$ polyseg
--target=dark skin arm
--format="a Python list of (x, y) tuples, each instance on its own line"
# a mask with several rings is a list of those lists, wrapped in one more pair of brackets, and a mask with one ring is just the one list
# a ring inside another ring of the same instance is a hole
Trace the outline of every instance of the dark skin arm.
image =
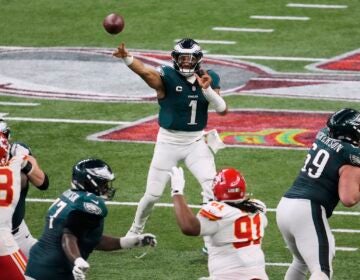
[(69, 232), (67, 233), (63, 233), (62, 238), (62, 247), (65, 253), (65, 254), (71, 263), (74, 263), (75, 259), (81, 257), (80, 251), (78, 246), (77, 241), (78, 240), (76, 236)]
[(120, 242), (118, 237), (114, 237), (106, 235), (103, 235), (99, 243), (96, 247), (95, 249), (97, 250), (106, 251), (111, 251), (121, 249)]
[(190, 208), (189, 208), (183, 195), (175, 195), (171, 198), (173, 199), (174, 208), (177, 222), (183, 234), (191, 236), (198, 236), (200, 233), (201, 226), (199, 221), (195, 215)]

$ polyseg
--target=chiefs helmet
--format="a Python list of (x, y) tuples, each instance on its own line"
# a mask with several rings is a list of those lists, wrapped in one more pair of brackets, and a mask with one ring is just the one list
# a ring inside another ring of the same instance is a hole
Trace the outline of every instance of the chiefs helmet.
[(227, 168), (229, 169), (224, 169), (217, 173), (213, 183), (213, 192), (215, 197), (217, 201), (232, 202), (239, 202), (245, 199), (246, 191), (246, 183), (244, 178), (241, 173), (237, 170), (233, 168)]
[(0, 133), (2, 133), (6, 138), (10, 139), (10, 129), (7, 124), (3, 119), (0, 119)]
[(175, 69), (182, 75), (186, 77), (190, 77), (197, 71), (200, 69), (200, 64), (202, 60), (203, 54), (202, 50), (198, 43), (194, 40), (189, 38), (185, 38), (176, 43), (171, 54)]
[(7, 163), (9, 159), (9, 145), (10, 147), (7, 136), (2, 133), (0, 133), (0, 166), (5, 166)]
[(360, 112), (356, 110), (348, 108), (346, 108), (336, 112), (330, 116), (327, 122), (327, 126), (329, 129), (329, 133), (330, 137), (344, 141), (359, 146), (360, 140)]
[(75, 189), (90, 192), (107, 200), (111, 200), (114, 196), (115, 192), (115, 188), (112, 188), (111, 184), (115, 177), (109, 165), (103, 161), (99, 159), (93, 159), (91, 158), (80, 161), (74, 165), (72, 175), (72, 185), (73, 189)]

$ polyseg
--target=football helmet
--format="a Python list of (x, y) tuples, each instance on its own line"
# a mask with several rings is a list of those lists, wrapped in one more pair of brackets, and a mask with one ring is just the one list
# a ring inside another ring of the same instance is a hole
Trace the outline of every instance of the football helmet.
[(5, 166), (7, 163), (9, 159), (9, 144), (8, 139), (4, 134), (0, 133), (0, 166)]
[(329, 129), (329, 136), (333, 138), (348, 142), (354, 145), (359, 146), (360, 142), (360, 112), (356, 110), (350, 108), (346, 108), (336, 112), (329, 117), (327, 121), (327, 126)]
[(219, 172), (217, 174), (214, 179), (213, 184), (213, 192), (215, 197), (217, 201), (232, 202), (240, 202), (244, 200), (246, 195), (246, 182), (244, 178), (241, 173), (237, 170), (233, 168), (226, 168), (228, 169), (223, 169)]
[(194, 40), (189, 38), (185, 38), (176, 43), (171, 54), (174, 65), (175, 70), (176, 70), (182, 75), (186, 77), (192, 76), (195, 72), (199, 70), (203, 55), (200, 45)]
[(10, 129), (7, 124), (3, 119), (0, 119), (0, 133), (1, 133), (6, 137), (9, 139), (10, 139)]
[(111, 169), (109, 165), (102, 160), (98, 159), (89, 158), (89, 159), (82, 160), (77, 163), (73, 166), (72, 177), (72, 185), (73, 189), (75, 189), (90, 192), (107, 200), (111, 200), (114, 196), (116, 190), (111, 186), (112, 182), (115, 178), (115, 176)]

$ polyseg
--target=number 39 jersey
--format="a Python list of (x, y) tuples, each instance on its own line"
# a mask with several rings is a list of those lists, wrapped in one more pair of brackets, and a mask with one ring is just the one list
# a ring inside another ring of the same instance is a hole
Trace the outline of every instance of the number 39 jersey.
[[(223, 202), (212, 201), (203, 206), (197, 215), (201, 225), (201, 231), (200, 235), (206, 237), (209, 256), (209, 271), (211, 276), (216, 276), (220, 279), (250, 279), (257, 277), (263, 279), (267, 279), (265, 271), (265, 258), (261, 246), (261, 241), (264, 235), (264, 229), (267, 224), (267, 219), (264, 213), (260, 212), (254, 213), (249, 213), (229, 205)], [(258, 201), (259, 205), (264, 203)], [(239, 277), (243, 274), (244, 278)]]
[(292, 186), (284, 195), (286, 198), (302, 198), (311, 200), (325, 207), (326, 211), (327, 217), (331, 216), (334, 209), (339, 201), (338, 189), (339, 175), (339, 169), (344, 165), (349, 165), (360, 166), (360, 149), (346, 142), (331, 138), (328, 135), (328, 131), (326, 128), (319, 131), (313, 144), (306, 157), (304, 165), (300, 171)]

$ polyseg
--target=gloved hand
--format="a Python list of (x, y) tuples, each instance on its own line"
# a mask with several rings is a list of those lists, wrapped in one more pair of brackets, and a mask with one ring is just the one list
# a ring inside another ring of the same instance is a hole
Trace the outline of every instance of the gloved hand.
[(183, 170), (180, 166), (179, 168), (175, 166), (174, 166), (169, 174), (171, 178), (171, 196), (178, 195), (183, 195), (183, 191), (185, 186), (185, 182), (183, 172)]
[(148, 233), (144, 234), (142, 234), (137, 236), (121, 237), (120, 240), (120, 245), (122, 249), (128, 249), (137, 247), (141, 247), (148, 246), (155, 247), (157, 244), (156, 236), (152, 234)]
[(86, 278), (86, 273), (89, 268), (90, 267), (88, 262), (86, 262), (83, 258), (79, 257), (74, 262), (74, 266), (72, 272), (73, 275), (75, 280), (85, 280)]

